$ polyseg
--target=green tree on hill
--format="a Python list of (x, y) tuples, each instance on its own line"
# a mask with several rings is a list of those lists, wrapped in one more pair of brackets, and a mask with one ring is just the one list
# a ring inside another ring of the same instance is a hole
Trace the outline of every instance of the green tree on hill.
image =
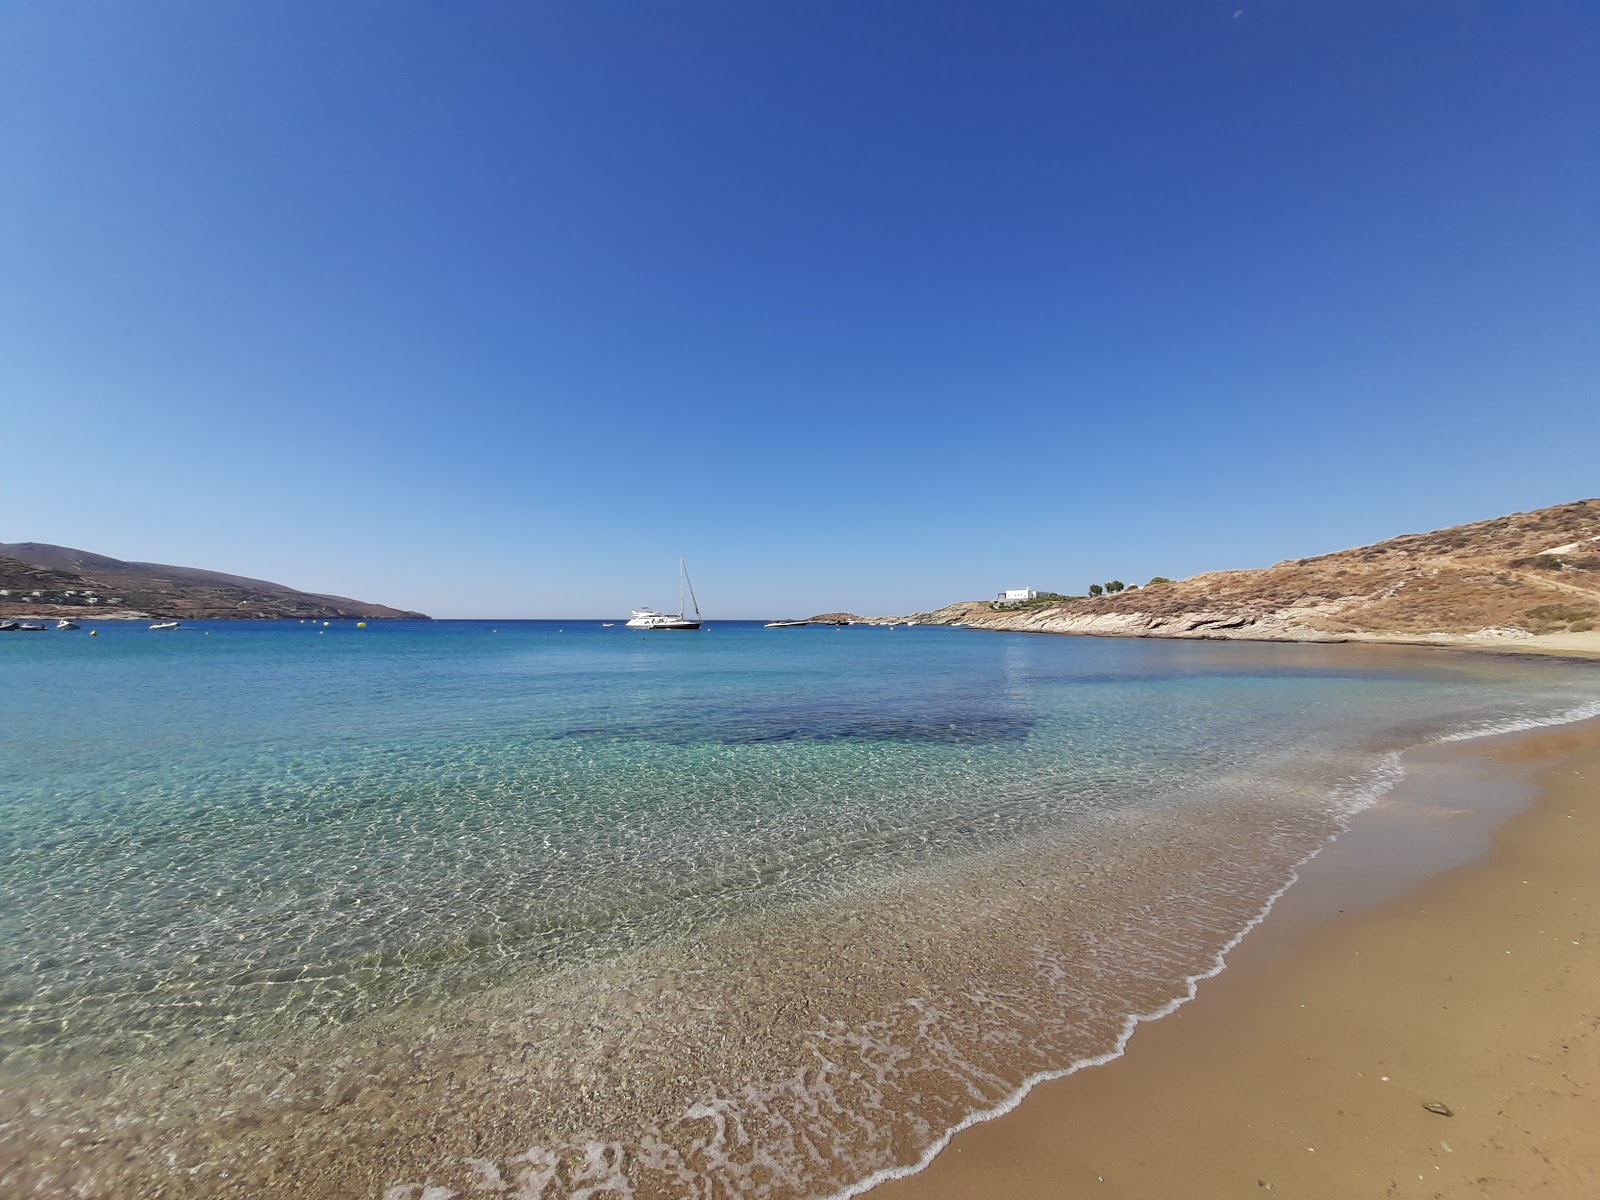
[(1106, 593), (1114, 593), (1123, 591), (1125, 587), (1124, 583), (1119, 580), (1115, 580), (1108, 582), (1105, 586)]
[(1153, 577), (1146, 586), (1154, 586), (1154, 585), (1171, 583), (1173, 581), (1168, 578), (1161, 576)]
[(1100, 584), (1097, 583), (1089, 585), (1088, 594), (1092, 597), (1097, 597), (1101, 595), (1104, 590)]

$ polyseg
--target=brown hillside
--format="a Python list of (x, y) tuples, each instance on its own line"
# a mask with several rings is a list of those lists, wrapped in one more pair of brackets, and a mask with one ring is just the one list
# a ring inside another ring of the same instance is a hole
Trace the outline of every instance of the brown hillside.
[(198, 619), (233, 618), (415, 618), (423, 615), (347, 598), (301, 592), (280, 584), (188, 568), (118, 560), (70, 548), (38, 543), (0, 543), (0, 592), (0, 618), (22, 615), (81, 617), (143, 615)]
[(1010, 608), (985, 602), (959, 604), (930, 617), (945, 622), (963, 621), (996, 628), (1150, 636), (1231, 637), (1326, 640), (1348, 637), (1413, 638), (1440, 635), (1518, 636), (1586, 632), (1600, 627), (1600, 500), (1591, 499), (1421, 534), (1405, 534), (1374, 545), (1280, 563), (1265, 569), (1215, 572), (1099, 598), (1032, 603)]

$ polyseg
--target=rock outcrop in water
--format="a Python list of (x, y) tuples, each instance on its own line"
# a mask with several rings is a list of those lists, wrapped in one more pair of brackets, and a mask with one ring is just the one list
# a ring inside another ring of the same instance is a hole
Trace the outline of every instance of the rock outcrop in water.
[(1142, 637), (1317, 641), (1367, 640), (1524, 645), (1543, 639), (1566, 649), (1600, 645), (1600, 499), (1590, 499), (1422, 534), (1406, 534), (1369, 546), (1281, 562), (1264, 569), (1213, 572), (1098, 597), (1044, 599), (1009, 605), (976, 600), (893, 620), (1025, 631)]
[(196, 619), (257, 618), (427, 619), (422, 614), (337, 596), (307, 593), (277, 583), (191, 568), (120, 560), (66, 547), (27, 542), (0, 544), (0, 593), (0, 617), (24, 614), (57, 617), (102, 618), (155, 616)]

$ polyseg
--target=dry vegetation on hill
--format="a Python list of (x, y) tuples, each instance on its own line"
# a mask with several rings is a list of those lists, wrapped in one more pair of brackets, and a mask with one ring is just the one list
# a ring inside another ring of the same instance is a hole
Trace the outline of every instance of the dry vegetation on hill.
[(1600, 627), (1600, 500), (1592, 499), (1421, 534), (1407, 534), (1370, 546), (1278, 563), (1266, 569), (1215, 572), (1102, 597), (1034, 603), (1020, 610), (1002, 611), (989, 602), (964, 602), (925, 616), (921, 620), (1037, 631), (1159, 637), (1223, 637), (1291, 640), (1480, 638), (1515, 641), (1549, 634), (1586, 634)]
[(338, 596), (305, 593), (280, 584), (192, 568), (120, 560), (75, 549), (40, 543), (0, 543), (0, 618), (23, 616), (90, 618), (153, 616), (181, 618), (403, 618), (423, 615)]

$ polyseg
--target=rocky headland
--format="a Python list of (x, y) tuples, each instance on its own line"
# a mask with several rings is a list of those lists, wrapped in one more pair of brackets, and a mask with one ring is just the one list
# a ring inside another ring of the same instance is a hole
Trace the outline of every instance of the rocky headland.
[(344, 597), (303, 592), (281, 584), (193, 568), (121, 560), (67, 547), (28, 542), (0, 544), (0, 617), (30, 616), (106, 619), (152, 617), (202, 619), (266, 618), (371, 619), (426, 619), (426, 615)]
[(1404, 534), (1373, 545), (1280, 562), (1264, 569), (1218, 571), (1090, 597), (1047, 596), (1023, 602), (964, 601), (931, 612), (899, 617), (849, 618), (866, 623), (966, 624), (975, 628), (1104, 636), (1309, 641), (1383, 641), (1600, 654), (1600, 499), (1590, 499), (1426, 533)]

